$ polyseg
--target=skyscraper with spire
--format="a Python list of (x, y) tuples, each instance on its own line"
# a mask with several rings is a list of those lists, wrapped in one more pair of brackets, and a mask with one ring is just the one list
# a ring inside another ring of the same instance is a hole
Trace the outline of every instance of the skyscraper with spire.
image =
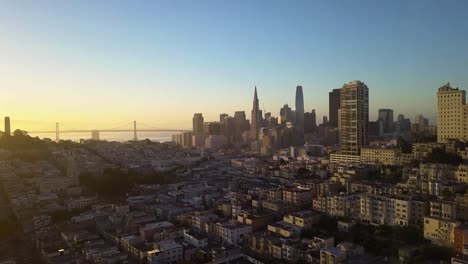
[(297, 86), (296, 89), (295, 109), (295, 116), (296, 114), (295, 123), (296, 127), (298, 131), (303, 133), (304, 131), (304, 106), (303, 91), (302, 86)]
[(259, 108), (259, 103), (256, 85), (255, 87), (253, 103), (253, 107), (251, 113), (251, 119), (250, 134), (250, 138), (253, 140), (257, 140), (259, 136), (258, 134), (261, 126), (262, 121), (261, 112)]

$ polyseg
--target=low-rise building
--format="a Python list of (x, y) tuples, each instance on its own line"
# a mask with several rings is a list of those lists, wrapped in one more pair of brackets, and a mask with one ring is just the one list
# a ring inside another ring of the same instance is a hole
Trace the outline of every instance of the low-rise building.
[(155, 249), (150, 251), (146, 252), (148, 261), (148, 263), (155, 264), (174, 264), (183, 262), (184, 258), (183, 249), (182, 245), (179, 244), (172, 240), (165, 240), (159, 242), (155, 244)]
[(454, 242), (454, 230), (460, 223), (454, 220), (448, 220), (430, 216), (426, 216), (424, 219), (424, 238), (428, 239), (433, 243), (439, 245), (448, 247), (452, 247)]
[(238, 245), (243, 241), (248, 238), (248, 237), (252, 232), (252, 228), (251, 226), (232, 221), (222, 223), (216, 223), (214, 226), (214, 234), (217, 239), (224, 243), (231, 245)]
[(303, 188), (298, 187), (294, 188), (283, 190), (283, 194), (282, 197), (284, 202), (289, 203), (295, 205), (301, 205), (310, 204), (312, 203), (313, 191), (309, 188)]
[(309, 210), (310, 211), (302, 211), (289, 214), (284, 216), (283, 219), (284, 222), (297, 226), (303, 229), (307, 229), (311, 228), (313, 224), (318, 222), (320, 219), (320, 214)]
[(366, 163), (380, 164), (389, 165), (397, 165), (398, 163), (398, 157), (402, 155), (401, 149), (397, 148), (362, 148), (360, 153), (361, 157), (361, 162)]

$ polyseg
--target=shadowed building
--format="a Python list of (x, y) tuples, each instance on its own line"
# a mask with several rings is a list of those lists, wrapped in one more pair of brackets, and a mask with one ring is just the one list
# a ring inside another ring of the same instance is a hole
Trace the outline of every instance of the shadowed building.
[(193, 119), (193, 135), (203, 135), (204, 129), (204, 119), (202, 113), (195, 113)]
[(292, 109), (287, 105), (289, 104), (285, 104), (280, 110), (281, 125), (284, 127), (286, 126), (286, 123), (291, 122), (293, 122), (293, 113)]
[(329, 92), (329, 125), (333, 127), (338, 127), (338, 111), (340, 108), (340, 89), (333, 89), (332, 92)]
[(298, 131), (303, 133), (304, 131), (304, 105), (303, 90), (302, 86), (297, 86), (296, 89), (295, 108), (295, 116), (296, 116), (295, 120), (295, 124)]
[(234, 127), (235, 125), (234, 132), (234, 141), (237, 142), (242, 142), (242, 134), (243, 132), (248, 130), (249, 124), (248, 119), (247, 121), (245, 111), (236, 111), (234, 115)]
[(308, 112), (304, 114), (304, 133), (314, 133), (316, 130), (317, 125), (316, 122), (316, 116), (315, 109), (313, 109), (310, 113)]
[(5, 117), (4, 122), (5, 122), (4, 125), (4, 131), (6, 136), (10, 136), (11, 134), (10, 118), (9, 117)]
[(379, 109), (378, 114), (378, 119), (383, 121), (383, 132), (385, 133), (389, 133), (393, 132), (394, 117), (394, 113), (392, 109)]

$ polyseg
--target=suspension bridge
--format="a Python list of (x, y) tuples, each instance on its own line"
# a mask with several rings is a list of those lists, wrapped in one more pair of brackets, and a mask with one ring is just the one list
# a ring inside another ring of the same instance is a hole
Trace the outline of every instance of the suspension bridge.
[(154, 127), (150, 125), (140, 122), (139, 121), (137, 129), (137, 121), (132, 122), (123, 124), (119, 126), (110, 128), (87, 129), (73, 128), (60, 129), (60, 123), (58, 122), (55, 123), (55, 130), (38, 130), (28, 131), (28, 133), (33, 134), (51, 134), (55, 133), (56, 141), (60, 141), (60, 135), (68, 133), (90, 133), (92, 139), (99, 139), (99, 132), (133, 132), (133, 140), (138, 140), (138, 132), (184, 132), (190, 130), (184, 129), (167, 129)]

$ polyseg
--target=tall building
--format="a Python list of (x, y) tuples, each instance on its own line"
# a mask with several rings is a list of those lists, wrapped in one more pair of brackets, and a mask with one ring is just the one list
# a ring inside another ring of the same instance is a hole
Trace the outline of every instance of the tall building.
[(466, 103), (466, 91), (458, 88), (452, 88), (448, 82), (447, 84), (439, 88), (437, 94), (438, 100), (437, 123), (437, 137), (438, 143), (443, 143), (450, 139), (455, 139), (463, 141), (468, 141), (468, 107)]
[(397, 132), (407, 132), (411, 130), (411, 122), (409, 118), (405, 118), (405, 117), (403, 114), (399, 114), (397, 120)]
[(229, 143), (234, 143), (235, 139), (236, 128), (235, 119), (236, 118), (228, 116), (223, 118), (222, 118), (220, 123), (221, 131), (221, 135), (223, 135), (227, 138)]
[(286, 126), (286, 123), (291, 122), (293, 122), (293, 113), (292, 109), (287, 105), (289, 104), (285, 104), (280, 110), (281, 125), (284, 127)]
[(212, 135), (221, 135), (221, 123), (219, 122), (205, 122), (204, 125), (204, 129), (203, 134), (207, 136)]
[(389, 133), (393, 132), (394, 120), (394, 113), (392, 109), (379, 109), (378, 112), (378, 119), (383, 121), (384, 129), (384, 133)]
[(193, 133), (191, 131), (181, 132), (181, 146), (186, 147), (192, 147), (192, 135)]
[(4, 122), (5, 122), (4, 125), (4, 130), (6, 131), (4, 131), (6, 136), (10, 136), (11, 134), (10, 118), (9, 117), (5, 117)]
[(223, 114), (220, 114), (220, 120), (218, 121), (223, 122), (223, 120), (228, 117), (229, 117), (229, 115), (225, 113), (221, 113)]
[(328, 126), (329, 124), (328, 117), (327, 116), (323, 116), (322, 121), (322, 123), (324, 126)]
[(338, 127), (338, 111), (340, 108), (340, 89), (333, 89), (332, 92), (329, 92), (329, 125), (333, 127)]
[(367, 145), (368, 137), (369, 107), (369, 91), (367, 86), (363, 82), (355, 80), (344, 84), (340, 92), (340, 132), (341, 154), (348, 155), (359, 155), (361, 147)]
[(237, 142), (242, 142), (242, 133), (247, 130), (248, 130), (249, 122), (247, 121), (245, 111), (236, 111), (234, 115), (234, 141)]
[(91, 133), (91, 139), (94, 140), (100, 140), (100, 134), (99, 130), (92, 130)]
[(303, 132), (304, 130), (304, 105), (303, 90), (302, 86), (297, 86), (296, 89), (295, 108), (295, 124), (298, 131)]
[(415, 128), (415, 130), (421, 132), (425, 131), (426, 129), (429, 125), (429, 120), (422, 115), (423, 114), (417, 114), (415, 118), (415, 124), (414, 122)]
[(204, 127), (204, 119), (202, 113), (195, 113), (193, 119), (193, 135), (203, 135)]
[(251, 121), (250, 134), (250, 138), (253, 140), (257, 140), (259, 135), (259, 130), (261, 126), (262, 122), (262, 118), (261, 116), (262, 114), (259, 108), (259, 103), (256, 85), (255, 87), (253, 103), (253, 107), (251, 113)]
[(307, 133), (312, 133), (316, 131), (316, 125), (317, 127), (316, 120), (316, 116), (315, 109), (314, 109), (310, 112), (308, 112), (304, 114), (304, 132)]

